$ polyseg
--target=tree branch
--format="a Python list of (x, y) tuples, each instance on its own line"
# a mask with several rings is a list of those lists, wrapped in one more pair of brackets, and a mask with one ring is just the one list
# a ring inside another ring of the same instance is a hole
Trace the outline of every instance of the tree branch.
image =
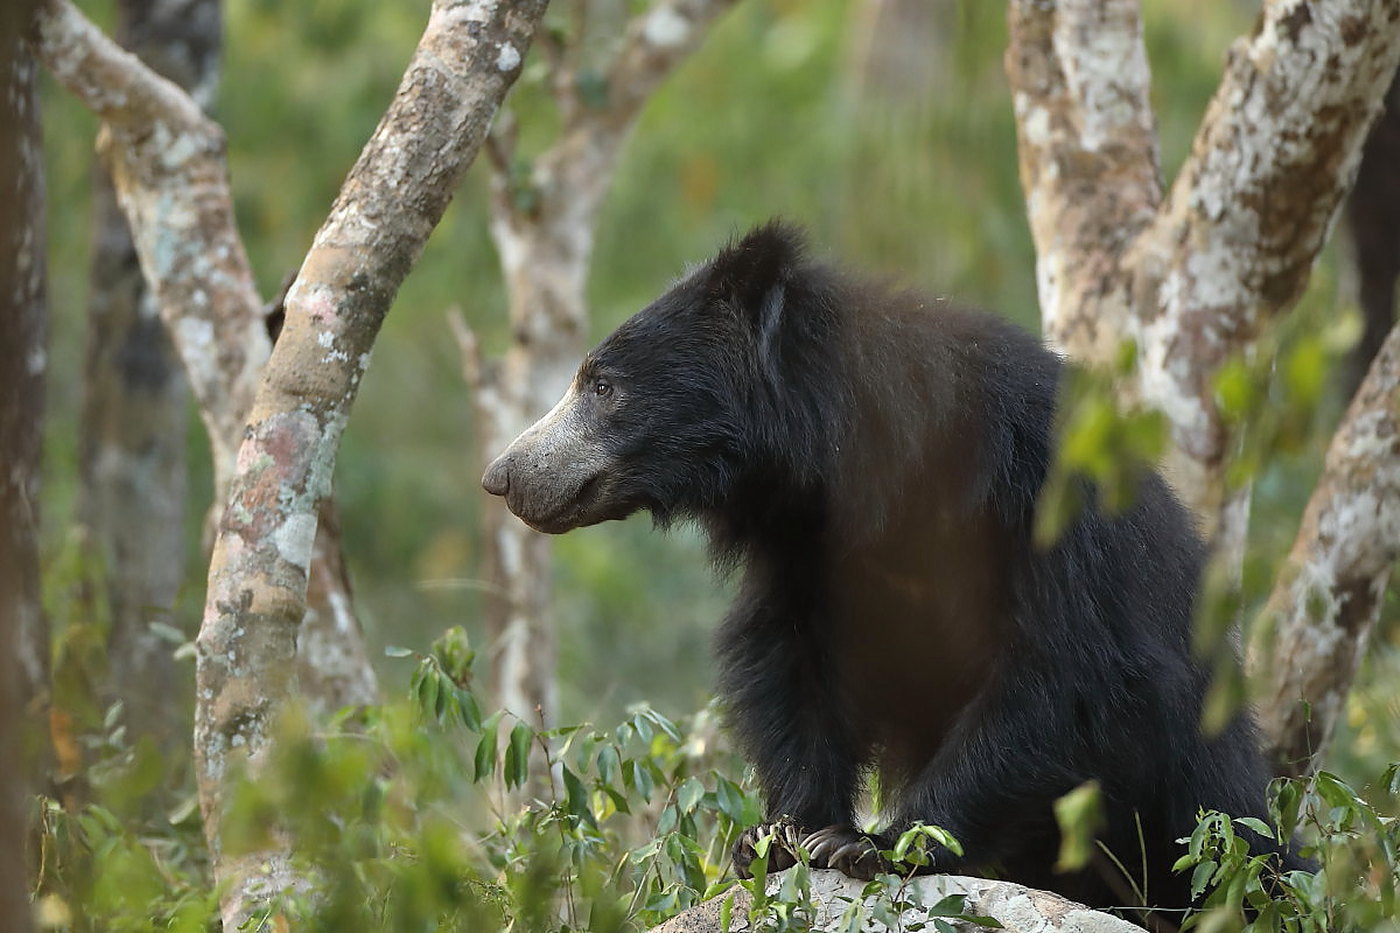
[[(735, 0), (663, 0), (631, 20), (608, 72), (606, 98), (587, 107), (573, 96), (561, 99), (562, 132), (533, 164), (530, 198), (520, 199), (510, 186), (518, 182), (499, 166), (493, 177), (491, 229), (506, 280), (512, 341), (500, 365), (491, 369), (474, 394), (480, 451), (489, 458), (554, 402), (575, 371), (587, 328), (586, 281), (599, 213), (628, 135), (648, 98), (672, 70), (703, 40), (710, 25)], [(493, 640), (493, 667), (499, 704), (528, 716), (535, 710), (549, 723), (555, 714), (554, 636), (548, 620), (550, 541), (507, 515), (499, 500), (493, 500), (482, 520), (485, 573), (495, 584), (485, 612)], [(575, 90), (587, 11), (577, 4), (569, 45), (558, 52), (569, 86)], [(464, 344), (464, 362), (470, 379), (470, 344)]]
[[(193, 388), (212, 448), (215, 477), (215, 520), (223, 509), (245, 423), (270, 349), (265, 309), (259, 301), (234, 217), (222, 132), (180, 87), (160, 76), (106, 37), (66, 0), (45, 0), (40, 9), (40, 53), (65, 86), (106, 120), (101, 134), (119, 199), (128, 220), (144, 274)], [(352, 609), (337, 537), (328, 532), (318, 535), (313, 602), (300, 635), (307, 650), (300, 660), (303, 687), (312, 703), (324, 709), (373, 701), (376, 683)]]
[(1165, 202), (1155, 209), (1155, 159), (1136, 4), (1125, 0), (1014, 0), (1008, 70), (1016, 97), (1022, 173), (1036, 243), (1042, 307), (1052, 341), (1090, 364), (1109, 364), (1123, 341), (1135, 340), (1140, 364), (1130, 394), (1167, 414), (1174, 444), (1168, 470), (1208, 532), (1220, 539), (1227, 556), (1242, 547), (1248, 498), (1224, 489), (1224, 463), (1229, 441), (1214, 402), (1214, 377), (1228, 358), (1251, 349), (1263, 325), (1296, 301), (1354, 174), (1362, 142), (1400, 57), (1400, 0), (1267, 0), (1255, 34), (1237, 42), (1186, 163)]
[(1112, 360), (1129, 327), (1130, 293), (1120, 273), (1123, 252), (1151, 221), (1161, 200), (1155, 123), (1149, 102), (1150, 79), (1137, 0), (1065, 0), (1056, 4), (1036, 0), (1012, 0), (1009, 9), (1010, 44), (1005, 59), (1016, 117), (1020, 174), (1037, 254), (1037, 279), (1044, 329), (1051, 343), (1079, 359)]
[(632, 19), (628, 26), (624, 42), (609, 71), (608, 82), (607, 123), (625, 133), (646, 102), (679, 63), (699, 46), (714, 21), (734, 4), (735, 0), (663, 0)]
[[(179, 86), (155, 73), (96, 29), (68, 0), (42, 0), (38, 52), (55, 77), (106, 123), (100, 138), (148, 280), (185, 367), (210, 438), (217, 490), (226, 489), (245, 415), (251, 405), (258, 373), (267, 357), (269, 344), (260, 322), (260, 303), (244, 248), (236, 229), (226, 167), (224, 134)], [(178, 199), (165, 196), (174, 189), (183, 193)]]
[(1308, 772), (1345, 709), (1345, 701), (1379, 616), (1389, 576), (1400, 555), (1400, 329), (1397, 325), (1387, 337), (1330, 444), (1323, 473), (1307, 507), (1285, 571), (1271, 595), (1250, 661), (1258, 679), (1267, 682), (1267, 694), (1260, 703), (1260, 720), (1268, 748), (1281, 773), (1300, 774)]
[[(1151, 228), (1142, 234), (1130, 259), (1136, 281), (1137, 338), (1140, 350), (1139, 383), (1145, 401), (1169, 414), (1175, 447), (1183, 454), (1179, 465), (1182, 484), (1207, 519), (1225, 498), (1222, 473), (1229, 441), (1214, 402), (1214, 376), (1228, 359), (1251, 348), (1262, 328), (1298, 299), (1355, 174), (1364, 140), (1400, 58), (1400, 0), (1269, 1), (1254, 34), (1233, 44), (1223, 80), (1207, 111), (1188, 158)], [(1223, 531), (1243, 538), (1243, 528)]]
[(339, 441), (385, 312), (481, 145), (502, 97), (513, 83), (544, 8), (544, 0), (435, 0), (428, 25), (391, 105), (348, 176), (286, 299), (286, 321), (252, 406), (212, 558), (205, 614), (197, 642), (196, 762), (201, 806), (217, 879), (223, 885), (222, 912), (225, 929), (236, 929), (271, 895), (297, 883), (284, 843), (272, 842), (268, 851), (232, 854), (221, 851), (219, 828), (227, 792), (242, 764), (256, 769), (266, 754), (272, 722), (290, 690), (297, 624), (303, 615), (319, 509), (326, 500)]

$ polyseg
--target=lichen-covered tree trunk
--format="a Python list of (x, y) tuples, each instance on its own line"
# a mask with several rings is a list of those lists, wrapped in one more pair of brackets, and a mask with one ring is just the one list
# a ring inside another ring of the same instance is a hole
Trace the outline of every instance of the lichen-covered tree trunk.
[(1046, 332), (1061, 349), (1088, 363), (1109, 364), (1127, 339), (1137, 343), (1136, 396), (1166, 414), (1172, 427), (1172, 477), (1207, 529), (1228, 553), (1241, 549), (1247, 514), (1242, 497), (1224, 486), (1224, 465), (1231, 442), (1214, 400), (1214, 376), (1230, 357), (1250, 351), (1260, 333), (1296, 301), (1356, 170), (1361, 146), (1400, 56), (1400, 3), (1395, 0), (1269, 0), (1253, 34), (1233, 44), (1221, 84), (1202, 122), (1188, 159), (1164, 199), (1158, 187), (1155, 130), (1148, 100), (1149, 78), (1136, 0), (1012, 0), (1007, 65), (1016, 107), (1022, 176), (1037, 252), (1037, 277)]
[(0, 228), (0, 841), (0, 916), (6, 929), (26, 933), (32, 928), (27, 882), (25, 798), (34, 778), (25, 769), (26, 731), (36, 733), (30, 702), (41, 701), (47, 685), (47, 639), (40, 612), (37, 549), (37, 491), (46, 345), (44, 198), (36, 63), (28, 44), (34, 2), (22, 0), (0, 5), (0, 200), (8, 213)]
[[(222, 509), (244, 423), (262, 367), (271, 349), (263, 312), (234, 222), (221, 131), (187, 94), (111, 43), (64, 0), (46, 0), (42, 5), (40, 52), (57, 78), (105, 121), (98, 145), (105, 156), (149, 287), (189, 379), (211, 444), (215, 474), (216, 513)], [(303, 694), (313, 706), (323, 709), (375, 701), (377, 688), (353, 611), (335, 522), (318, 530), (317, 553), (326, 556), (312, 564), (318, 578), (298, 638), (309, 647), (297, 657)]]
[[(551, 37), (545, 48), (550, 66), (550, 85), (564, 125), (555, 142), (536, 160), (529, 180), (513, 178), (514, 140), (509, 130), (495, 134), (490, 149), (495, 170), (491, 230), (501, 261), (508, 294), (511, 343), (502, 361), (486, 368), (475, 358), (476, 342), (464, 333), (467, 372), (475, 390), (482, 467), (561, 396), (577, 366), (587, 331), (586, 281), (599, 215), (624, 145), (644, 105), (667, 75), (702, 41), (710, 25), (734, 0), (662, 0), (629, 22), (616, 53), (601, 71), (607, 76), (600, 99), (585, 99), (584, 75), (582, 53), (595, 3), (576, 0), (573, 32), (566, 38)], [(555, 662), (556, 640), (549, 620), (551, 551), (548, 539), (509, 516), (500, 500), (491, 499), (482, 520), (488, 598), (486, 618), (493, 636), (496, 691), (502, 706), (533, 723), (552, 722), (556, 710)], [(529, 198), (521, 199), (520, 184), (529, 186)]]
[(1400, 555), (1400, 327), (1395, 327), (1382, 345), (1329, 446), (1324, 471), (1309, 502), (1286, 567), (1265, 611), (1263, 631), (1254, 643), (1253, 667), (1265, 676), (1267, 693), (1260, 704), (1260, 719), (1271, 757), (1282, 774), (1304, 774), (1311, 768), (1345, 710), (1346, 698), (1377, 622), (1391, 573)]
[[(1354, 177), (1362, 146), (1400, 59), (1400, 0), (1266, 0), (1254, 32), (1232, 45), (1220, 86), (1205, 115), (1186, 163), (1164, 197), (1157, 179), (1156, 146), (1138, 4), (1131, 0), (1011, 0), (1007, 66), (1016, 110), (1021, 176), (1037, 251), (1037, 276), (1043, 317), (1050, 340), (1070, 355), (1091, 364), (1111, 364), (1127, 340), (1136, 346), (1137, 367), (1125, 394), (1165, 413), (1171, 429), (1170, 477), (1196, 512), (1227, 567), (1241, 563), (1248, 518), (1248, 490), (1226, 488), (1225, 469), (1233, 441), (1215, 401), (1215, 377), (1230, 359), (1254, 352), (1259, 336), (1297, 300)], [(1391, 531), (1341, 509), (1327, 534), (1335, 541)], [(1292, 587), (1275, 597), (1273, 613), (1291, 618), (1326, 619), (1304, 604), (1286, 608), (1287, 598), (1318, 600), (1317, 588)], [(1314, 676), (1277, 669), (1261, 672), (1278, 698)], [(1336, 576), (1317, 585), (1333, 587), (1328, 604), (1346, 604), (1353, 580)], [(1329, 664), (1325, 652), (1295, 655), (1298, 664)], [(1324, 509), (1332, 494), (1324, 482), (1309, 510)], [(1275, 747), (1296, 747), (1297, 736), (1274, 735)], [(1272, 728), (1292, 728), (1285, 717), (1265, 721)], [(1383, 475), (1375, 475), (1377, 495), (1388, 496)], [(1351, 476), (1381, 469), (1373, 459)]]
[[(163, 326), (155, 298), (146, 287), (134, 243), (105, 168), (99, 163), (94, 170), (94, 222), (80, 451), (80, 513), (108, 609), (112, 694), (125, 703), (127, 725), (134, 734), (155, 736), (164, 746), (175, 740), (181, 717), (178, 706), (170, 702), (178, 683), (171, 645), (150, 629), (151, 620), (166, 620), (184, 577), (186, 461), (188, 388), (181, 365)], [(117, 38), (154, 70), (182, 86), (206, 112), (213, 103), (218, 73), (221, 25), (220, 0), (126, 0), (118, 6)]]
[(295, 875), (284, 843), (272, 842), (265, 851), (231, 854), (221, 848), (220, 829), (228, 792), (242, 769), (256, 769), (268, 753), (272, 723), (291, 691), (296, 629), (303, 615), (319, 510), (328, 498), (337, 447), (384, 315), (481, 144), (502, 97), (516, 78), (544, 7), (544, 0), (504, 4), (491, 0), (436, 0), (426, 29), (393, 102), (347, 178), (285, 301), (286, 320), (252, 405), (211, 560), (206, 610), (197, 644), (196, 762), (200, 801), (217, 880), (223, 885), (222, 912), (225, 929), (235, 929), (275, 892), (306, 883)]

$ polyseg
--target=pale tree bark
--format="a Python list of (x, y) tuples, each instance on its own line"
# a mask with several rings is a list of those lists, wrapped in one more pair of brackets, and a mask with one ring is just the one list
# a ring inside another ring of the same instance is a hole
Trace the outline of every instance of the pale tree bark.
[(0, 225), (0, 841), (0, 913), (6, 928), (25, 933), (33, 927), (27, 882), (25, 798), (34, 777), (25, 770), (26, 722), (34, 722), (30, 702), (42, 702), (47, 689), (47, 638), (39, 605), (37, 491), (46, 348), (45, 237), (44, 188), (36, 64), (29, 43), (34, 2), (25, 0), (0, 6), (0, 202), (8, 206)]
[(267, 851), (232, 854), (222, 851), (219, 829), (227, 793), (240, 770), (258, 767), (269, 752), (272, 721), (290, 694), (297, 625), (303, 615), (319, 510), (328, 499), (337, 446), (385, 313), (481, 144), (502, 97), (515, 80), (545, 5), (543, 0), (499, 3), (494, 0), (436, 0), (426, 29), (393, 102), (347, 178), (285, 301), (286, 319), (251, 410), (215, 545), (197, 656), (196, 758), (200, 801), (217, 880), (225, 886), (221, 910), (225, 929), (235, 929), (279, 891), (306, 884), (295, 872), (284, 844), (272, 843)]
[[(1214, 379), (1228, 359), (1253, 353), (1259, 336), (1298, 299), (1356, 171), (1362, 146), (1400, 59), (1400, 0), (1267, 0), (1254, 32), (1231, 46), (1223, 80), (1205, 115), (1189, 157), (1164, 199), (1157, 180), (1156, 145), (1138, 6), (1133, 0), (1012, 0), (1007, 68), (1015, 100), (1022, 181), (1037, 250), (1037, 277), (1046, 332), (1057, 347), (1088, 364), (1110, 364), (1128, 339), (1136, 344), (1137, 364), (1127, 396), (1164, 412), (1171, 426), (1170, 477), (1193, 508), (1227, 567), (1240, 565), (1248, 519), (1248, 490), (1226, 489), (1225, 468), (1233, 442), (1214, 399)], [(1274, 615), (1323, 621), (1328, 614), (1287, 599), (1319, 600), (1319, 586), (1333, 586), (1325, 605), (1345, 605), (1358, 577), (1318, 573), (1273, 599)], [(1293, 654), (1294, 669), (1255, 670), (1276, 697), (1298, 696), (1298, 685), (1322, 682), (1345, 689), (1331, 674), (1297, 669), (1299, 665), (1332, 665), (1328, 652)], [(1350, 521), (1326, 532), (1344, 553), (1378, 528), (1353, 510), (1327, 511), (1338, 481), (1320, 486), (1308, 511)], [(1293, 748), (1319, 737), (1277, 734), (1270, 737), (1276, 748)], [(1287, 716), (1265, 720), (1270, 729), (1293, 729), (1297, 721)], [(1381, 475), (1373, 495), (1390, 496)], [(1340, 432), (1367, 431), (1349, 421)]]
[[(101, 579), (96, 595), (106, 601), (110, 623), (108, 657), (113, 695), (125, 703), (125, 722), (133, 735), (152, 735), (164, 746), (176, 741), (181, 715), (176, 703), (177, 674), (170, 644), (151, 629), (150, 621), (168, 618), (185, 573), (186, 411), (188, 391), (181, 366), (163, 326), (155, 300), (146, 287), (131, 235), (106, 169), (99, 162), (94, 171), (95, 208), (80, 448), (81, 479), (79, 511), (88, 546), (97, 558), (91, 571)], [(182, 86), (207, 113), (213, 103), (217, 84), (221, 26), (220, 0), (127, 0), (118, 5), (117, 39), (157, 72)]]
[[(905, 894), (910, 902), (931, 907), (950, 894), (965, 896), (965, 913), (995, 918), (1008, 933), (1140, 933), (1141, 928), (1123, 919), (1076, 904), (1052, 893), (1030, 889), (1014, 883), (952, 875), (927, 875), (912, 879)], [(864, 883), (848, 878), (835, 870), (818, 870), (811, 873), (812, 931), (848, 929), (842, 922), (843, 913), (854, 903), (874, 904), (863, 893)], [(721, 895), (683, 912), (654, 929), (652, 933), (727, 933), (721, 921), (721, 910), (729, 895)], [(748, 915), (752, 902), (749, 892), (740, 889), (733, 892), (728, 931), (751, 931)], [(915, 907), (901, 913), (898, 929), (932, 928), (929, 911)], [(873, 920), (860, 929), (883, 933), (889, 928)], [(774, 876), (768, 883), (769, 894), (775, 894), (782, 883), (781, 876)], [(958, 930), (985, 929), (958, 922)]]
[(1355, 172), (1362, 144), (1400, 55), (1399, 0), (1268, 0), (1254, 33), (1233, 44), (1221, 84), (1198, 131), (1191, 153), (1164, 200), (1159, 191), (1148, 73), (1137, 3), (1129, 0), (1012, 1), (1007, 66), (1015, 101), (1022, 177), (1037, 251), (1037, 275), (1046, 333), (1059, 348), (1084, 362), (1108, 364), (1128, 339), (1137, 343), (1136, 396), (1167, 415), (1171, 427), (1173, 480), (1224, 553), (1239, 554), (1247, 520), (1246, 498), (1225, 488), (1224, 467), (1231, 442), (1213, 398), (1213, 378), (1228, 358), (1251, 351), (1261, 331), (1298, 298)]
[(1377, 622), (1391, 573), (1400, 555), (1400, 330), (1397, 326), (1382, 345), (1330, 445), (1324, 471), (1309, 502), (1286, 569), (1275, 587), (1263, 618), (1267, 628), (1254, 643), (1253, 667), (1267, 675), (1267, 693), (1260, 705), (1260, 719), (1273, 761), (1283, 773), (1302, 774), (1310, 770), (1345, 710), (1346, 698)]
[[(593, 0), (574, 0), (572, 29), (566, 39), (550, 39), (544, 48), (550, 64), (549, 83), (563, 123), (556, 139), (534, 162), (528, 178), (517, 178), (515, 142), (507, 120), (492, 137), (488, 150), (494, 169), (490, 224), (507, 285), (511, 342), (502, 360), (484, 366), (477, 356), (476, 342), (458, 319), (466, 375), (473, 388), (482, 467), (561, 396), (577, 366), (587, 332), (586, 282), (599, 214), (624, 145), (645, 103), (674, 68), (699, 45), (711, 24), (734, 0), (661, 0), (632, 19), (606, 69), (603, 88), (584, 87), (581, 58), (591, 15), (605, 5)], [(500, 705), (535, 723), (552, 723), (556, 713), (555, 636), (549, 620), (551, 549), (548, 539), (509, 516), (500, 499), (491, 499), (482, 518), (487, 588), (486, 620), (493, 637), (495, 685)]]
[[(236, 454), (260, 373), (271, 349), (264, 314), (234, 222), (221, 130), (181, 88), (157, 75), (107, 39), (65, 0), (45, 0), (42, 4), (40, 54), (60, 82), (105, 120), (99, 139), (149, 287), (187, 375), (210, 440), (215, 476), (215, 518), (226, 500)], [(303, 695), (320, 710), (376, 701), (377, 690), (345, 578), (336, 523), (327, 522), (318, 534), (317, 585), (298, 637), (309, 647), (297, 657)]]

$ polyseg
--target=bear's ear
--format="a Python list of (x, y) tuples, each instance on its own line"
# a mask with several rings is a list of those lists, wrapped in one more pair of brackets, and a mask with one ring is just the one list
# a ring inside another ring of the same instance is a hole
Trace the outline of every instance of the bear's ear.
[(751, 313), (756, 324), (761, 327), (773, 325), (768, 318), (781, 311), (783, 287), (803, 260), (805, 249), (804, 237), (798, 228), (777, 221), (770, 221), (723, 249), (710, 264), (706, 273), (708, 289), (713, 296), (730, 300)]

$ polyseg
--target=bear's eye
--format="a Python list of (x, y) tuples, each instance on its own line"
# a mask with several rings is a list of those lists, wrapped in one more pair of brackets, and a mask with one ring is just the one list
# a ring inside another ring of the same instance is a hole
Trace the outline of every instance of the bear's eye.
[(603, 379), (599, 379), (594, 382), (593, 389), (597, 397), (605, 399), (610, 397), (614, 391), (612, 385)]

